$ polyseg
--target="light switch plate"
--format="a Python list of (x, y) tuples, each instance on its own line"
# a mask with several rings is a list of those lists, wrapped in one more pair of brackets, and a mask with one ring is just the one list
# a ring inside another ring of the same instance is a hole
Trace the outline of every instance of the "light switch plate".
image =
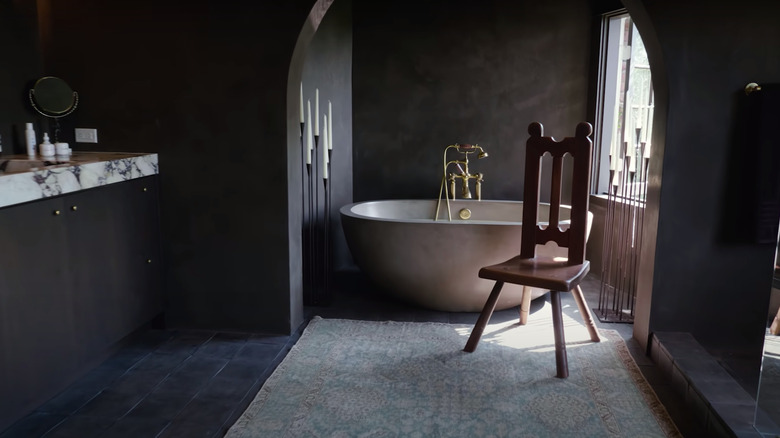
[(75, 128), (75, 141), (78, 143), (98, 143), (97, 133), (97, 129), (85, 128)]

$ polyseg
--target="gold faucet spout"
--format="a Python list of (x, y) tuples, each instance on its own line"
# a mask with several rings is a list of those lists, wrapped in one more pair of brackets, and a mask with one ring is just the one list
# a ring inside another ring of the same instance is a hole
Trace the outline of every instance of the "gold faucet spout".
[(469, 187), (468, 182), (469, 176), (467, 175), (463, 177), (462, 182), (462, 187), (461, 194), (462, 198), (467, 199), (472, 199), (472, 196)]
[[(451, 220), (451, 214), (449, 201), (456, 199), (455, 187), (457, 178), (461, 178), (461, 196), (465, 199), (472, 199), (472, 195), (469, 186), (469, 179), (476, 179), (475, 187), (477, 199), (481, 201), (481, 185), (483, 181), (483, 173), (472, 174), (469, 170), (469, 154), (478, 152), (477, 158), (486, 158), (488, 155), (480, 146), (476, 145), (465, 144), (461, 145), (456, 143), (446, 147), (443, 156), (443, 171), (438, 202), (437, 202), (434, 220), (438, 220), (442, 196), (443, 194), (447, 204), (447, 209), (448, 219)], [(464, 154), (463, 160), (447, 160), (447, 151), (453, 147), (460, 153)], [(447, 173), (448, 167), (454, 164), (461, 173)]]

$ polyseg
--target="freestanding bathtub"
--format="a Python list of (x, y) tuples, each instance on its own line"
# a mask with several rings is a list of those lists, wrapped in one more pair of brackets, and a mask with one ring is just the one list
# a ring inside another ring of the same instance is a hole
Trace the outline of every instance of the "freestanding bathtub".
[[(370, 280), (386, 292), (412, 303), (435, 310), (474, 312), (481, 310), (495, 282), (477, 277), (481, 266), (502, 262), (518, 254), (520, 249), (522, 209), (522, 201), (450, 200), (452, 220), (448, 220), (446, 201), (442, 199), (438, 221), (434, 221), (437, 200), (383, 200), (348, 204), (340, 209), (342, 224), (347, 242), (355, 263)], [(521, 305), (523, 287), (506, 283), (496, 307), (502, 309)], [(545, 246), (537, 245), (537, 254), (566, 257), (566, 249), (551, 243)], [(563, 228), (569, 219), (568, 208), (562, 207), (560, 215)], [(537, 298), (548, 291), (533, 288), (532, 298)], [(548, 212), (546, 206), (540, 205), (540, 218), (547, 218)], [(589, 213), (589, 230), (592, 217)]]

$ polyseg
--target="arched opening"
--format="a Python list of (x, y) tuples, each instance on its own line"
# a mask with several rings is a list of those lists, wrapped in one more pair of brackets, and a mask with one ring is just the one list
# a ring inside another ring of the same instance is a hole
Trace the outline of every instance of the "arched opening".
[(646, 350), (651, 336), (650, 315), (652, 304), (653, 280), (658, 221), (658, 213), (660, 206), (660, 192), (666, 134), (666, 126), (668, 99), (668, 83), (661, 49), (655, 29), (641, 1), (633, 0), (625, 0), (623, 3), (641, 35), (651, 70), (654, 95), (654, 110), (652, 131), (653, 147), (649, 157), (648, 170), (646, 182), (646, 197), (639, 269), (637, 273), (636, 312), (634, 320), (634, 336)]
[[(564, 1), (564, 11), (551, 14), (544, 5), (500, 6), (506, 10), (488, 13), (470, 10), (468, 4), (452, 5), (445, 12), (435, 5), (420, 7), (400, 25), (392, 18), (403, 13), (404, 2), (381, 5), (354, 4), (354, 81), (351, 85), (354, 94), (354, 122), (355, 163), (349, 162), (349, 178), (342, 192), (344, 202), (389, 198), (434, 198), (439, 177), (435, 164), (443, 146), (455, 141), (488, 143), (492, 158), (478, 162), (487, 177), (483, 196), (495, 199), (518, 199), (522, 190), (522, 177), (511, 166), (522, 154), (522, 121), (541, 120), (553, 135), (566, 135), (578, 121), (587, 119), (589, 111), (590, 17), (594, 11), (577, 3)], [(291, 303), (302, 305), (305, 286), (298, 273), (305, 272), (305, 231), (309, 184), (305, 161), (307, 132), (301, 131), (300, 108), (315, 98), (316, 83), (305, 80), (306, 64), (318, 56), (309, 48), (331, 2), (318, 1), (303, 29), (291, 61), (287, 92), (290, 233)], [(649, 212), (657, 207), (663, 151), (665, 88), (657, 44), (644, 18), (635, 17), (636, 26), (646, 41), (656, 98), (653, 149), (647, 179)], [(652, 252), (644, 256), (639, 275), (651, 284), (640, 288), (647, 292), (652, 290)], [(476, 23), (466, 30), (453, 25), (467, 15)], [(647, 315), (639, 308), (636, 323), (644, 335)], [(650, 307), (649, 297), (640, 290), (638, 307)], [(343, 254), (335, 258), (351, 263), (346, 247)], [(646, 248), (653, 248), (653, 235), (644, 240)], [(546, 17), (542, 26), (534, 15)], [(320, 88), (321, 106), (327, 99)], [(636, 6), (627, 8), (633, 18)], [(646, 232), (653, 234), (654, 226), (648, 225)], [(340, 203), (330, 204), (336, 211)]]
[[(602, 14), (598, 66), (599, 70), (597, 88), (591, 209), (598, 218), (595, 226), (597, 237), (590, 254), (593, 266), (599, 273), (601, 283), (598, 303), (593, 303), (596, 316), (604, 322), (632, 323), (637, 322), (635, 335), (646, 348), (647, 343), (643, 319), (636, 320), (637, 313), (645, 318), (649, 301), (639, 300), (640, 287), (647, 277), (640, 279), (640, 273), (653, 263), (648, 256), (641, 257), (646, 245), (655, 245), (651, 239), (645, 242), (645, 233), (654, 234), (657, 225), (647, 213), (655, 207), (649, 197), (651, 183), (659, 185), (661, 172), (656, 143), (662, 148), (664, 138), (656, 137), (655, 122), (657, 116), (655, 87), (664, 82), (654, 76), (659, 68), (651, 68), (650, 51), (645, 45), (641, 31), (629, 11), (623, 9)], [(651, 35), (649, 44), (655, 44)]]

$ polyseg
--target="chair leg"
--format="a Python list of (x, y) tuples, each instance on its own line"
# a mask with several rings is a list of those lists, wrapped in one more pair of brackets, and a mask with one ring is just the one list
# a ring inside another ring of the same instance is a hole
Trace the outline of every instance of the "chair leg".
[(527, 323), (530, 310), (531, 297), (532, 293), (532, 289), (527, 286), (523, 286), (523, 291), (520, 309), (519, 324), (522, 325), (526, 325)]
[(498, 298), (504, 283), (504, 282), (498, 280), (495, 284), (475, 325), (464, 349), (465, 352), (474, 352), (485, 328), (496, 306)]
[(562, 311), (559, 291), (550, 291), (551, 298), (554, 334), (557, 377), (560, 378), (567, 378), (569, 374), (565, 341), (563, 328)]
[(600, 342), (601, 340), (599, 335), (591, 313), (583, 294), (581, 287), (578, 284), (571, 292), (576, 302), (585, 324), (589, 332), (591, 340), (594, 342)]

